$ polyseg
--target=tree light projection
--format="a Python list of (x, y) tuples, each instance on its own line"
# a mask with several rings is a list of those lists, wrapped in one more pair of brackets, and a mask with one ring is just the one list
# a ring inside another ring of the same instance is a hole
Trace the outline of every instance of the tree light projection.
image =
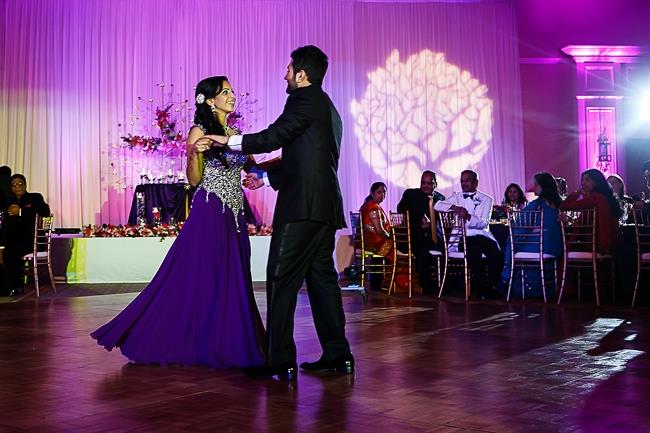
[(475, 167), (483, 157), (491, 144), (492, 132), (492, 101), (487, 97), (488, 89), (469, 73), (446, 61), (445, 54), (424, 50), (411, 56), (404, 62), (400, 62), (399, 52), (395, 49), (388, 57), (385, 65), (368, 74), (369, 83), (361, 100), (352, 100), (351, 113), (355, 120), (354, 130), (357, 137), (361, 155), (379, 177), (401, 187), (418, 187), (422, 170), (433, 169), (436, 173), (439, 186), (443, 188), (456, 184), (462, 169)]

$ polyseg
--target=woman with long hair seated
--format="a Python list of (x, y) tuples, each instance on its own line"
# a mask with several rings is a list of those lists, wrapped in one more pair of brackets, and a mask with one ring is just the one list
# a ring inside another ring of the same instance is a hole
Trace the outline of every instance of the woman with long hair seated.
[(607, 183), (609, 184), (616, 199), (623, 212), (619, 220), (621, 224), (627, 222), (628, 218), (628, 211), (630, 207), (634, 204), (634, 200), (629, 196), (625, 194), (625, 184), (622, 178), (617, 174), (612, 174), (607, 177)]
[[(563, 248), (561, 228), (558, 218), (558, 209), (562, 202), (555, 179), (550, 173), (542, 172), (534, 175), (533, 182), (533, 189), (538, 198), (524, 206), (523, 211), (543, 211), (543, 253), (559, 258), (562, 254)], [(526, 297), (542, 296), (542, 288), (539, 272), (527, 269), (524, 276), (524, 280), (526, 284)], [(507, 291), (508, 282), (510, 277), (511, 265), (510, 242), (506, 247), (505, 264), (502, 274), (501, 291)], [(533, 243), (515, 245), (516, 252), (539, 252), (539, 246)], [(513, 278), (512, 296), (521, 297), (521, 278)]]
[(524, 192), (520, 186), (516, 183), (509, 184), (504, 193), (504, 198), (502, 202), (502, 206), (512, 210), (519, 210), (524, 208), (527, 204), (527, 200)]
[(371, 185), (370, 191), (359, 211), (361, 215), (362, 227), (364, 238), (365, 249), (374, 253), (383, 256), (391, 262), (394, 258), (393, 243), (391, 233), (391, 225), (389, 219), (380, 205), (385, 198), (387, 189), (383, 182), (376, 182)]
[(623, 212), (602, 172), (596, 169), (589, 169), (582, 173), (581, 180), (581, 189), (569, 195), (559, 208), (563, 210), (581, 210), (595, 208), (596, 216), (596, 252), (603, 254), (612, 254), (622, 245), (622, 235), (619, 222)]

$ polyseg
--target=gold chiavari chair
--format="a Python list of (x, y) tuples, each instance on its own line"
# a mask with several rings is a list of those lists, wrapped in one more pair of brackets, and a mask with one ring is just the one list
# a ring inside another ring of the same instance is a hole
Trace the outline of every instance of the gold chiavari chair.
[(362, 224), (361, 216), (359, 212), (350, 212), (350, 218), (354, 247), (353, 264), (359, 267), (360, 271), (360, 276), (361, 286), (365, 287), (366, 274), (381, 274), (382, 276), (391, 275), (388, 289), (389, 293), (394, 284), (395, 274), (394, 260), (392, 264), (384, 257), (367, 250), (366, 248)]
[(650, 214), (643, 211), (635, 209), (633, 212), (633, 217), (637, 251), (637, 272), (633, 294), (632, 303), (632, 307), (634, 307), (640, 282), (641, 275), (644, 270), (650, 270)]
[[(395, 213), (389, 210), (389, 217), (391, 222), (393, 242), (395, 254), (395, 259), (393, 262), (393, 279), (389, 291), (389, 295), (395, 291), (395, 284), (394, 280), (397, 272), (398, 260), (405, 264), (407, 270), (408, 282), (408, 297), (412, 298), (412, 267), (413, 255), (411, 239), (409, 216), (409, 212), (403, 213)], [(396, 254), (399, 250), (402, 254)]]
[(452, 212), (438, 212), (439, 219), (442, 227), (443, 243), (443, 260), (444, 264), (442, 280), (439, 291), (439, 297), (442, 297), (443, 289), (451, 270), (461, 269), (463, 275), (465, 288), (465, 300), (469, 300), (471, 289), (470, 272), (465, 251), (467, 251), (466, 238), (466, 229), (465, 225), (466, 221), (456, 213)]
[(25, 276), (29, 275), (29, 269), (33, 270), (33, 276), (35, 284), (36, 297), (40, 296), (39, 278), (38, 271), (39, 266), (47, 266), (51, 287), (56, 294), (56, 290), (51, 261), (51, 235), (55, 218), (51, 215), (47, 217), (41, 217), (37, 215), (35, 222), (33, 252), (23, 256), (22, 259), (25, 263)]
[(442, 265), (443, 255), (442, 251), (445, 251), (444, 246), (444, 236), (438, 234), (438, 224), (439, 220), (438, 213), (433, 207), (433, 201), (430, 201), (429, 214), (431, 235), (434, 242), (442, 246), (442, 250), (429, 250), (428, 253), (433, 258), (433, 262), (430, 276), (435, 278), (438, 289), (439, 293), (442, 286)]
[(595, 208), (582, 210), (564, 211), (560, 212), (560, 219), (563, 238), (563, 251), (564, 249), (562, 279), (557, 304), (561, 302), (569, 268), (576, 269), (578, 288), (578, 300), (580, 300), (581, 286), (581, 269), (591, 269), (593, 275), (596, 305), (600, 306), (599, 280), (598, 276), (599, 264), (607, 261), (611, 262), (612, 282), (612, 292), (615, 278), (613, 257), (608, 254), (598, 253), (596, 244), (597, 216)]
[(547, 298), (544, 267), (545, 263), (552, 261), (555, 284), (557, 288), (557, 257), (544, 253), (544, 215), (542, 210), (529, 211), (519, 210), (511, 210), (508, 214), (510, 257), (510, 274), (506, 301), (510, 300), (513, 280), (517, 269), (520, 271), (522, 299), (525, 299), (525, 274), (527, 269), (540, 271), (540, 275), (544, 302), (547, 302)]

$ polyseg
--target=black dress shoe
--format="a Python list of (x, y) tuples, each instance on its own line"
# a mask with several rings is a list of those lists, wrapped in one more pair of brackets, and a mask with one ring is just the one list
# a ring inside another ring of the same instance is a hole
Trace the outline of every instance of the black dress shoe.
[(255, 378), (270, 378), (277, 375), (280, 380), (296, 380), (297, 376), (297, 367), (295, 362), (292, 363), (286, 363), (276, 367), (272, 367), (266, 364), (261, 366), (244, 368), (244, 371), (247, 376)]
[(344, 355), (329, 361), (321, 359), (314, 362), (304, 362), (300, 364), (300, 368), (307, 371), (332, 371), (347, 374), (352, 374), (355, 370), (355, 361), (352, 355)]

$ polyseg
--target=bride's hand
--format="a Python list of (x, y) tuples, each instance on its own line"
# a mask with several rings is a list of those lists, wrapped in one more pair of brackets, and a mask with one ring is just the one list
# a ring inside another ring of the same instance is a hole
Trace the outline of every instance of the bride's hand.
[(202, 137), (211, 140), (211, 146), (216, 147), (224, 147), (228, 142), (229, 137), (225, 136), (210, 134), (212, 135), (206, 135)]
[(204, 136), (195, 141), (191, 146), (191, 150), (195, 153), (202, 153), (206, 151), (212, 147), (213, 142), (214, 141), (207, 137), (209, 136)]

